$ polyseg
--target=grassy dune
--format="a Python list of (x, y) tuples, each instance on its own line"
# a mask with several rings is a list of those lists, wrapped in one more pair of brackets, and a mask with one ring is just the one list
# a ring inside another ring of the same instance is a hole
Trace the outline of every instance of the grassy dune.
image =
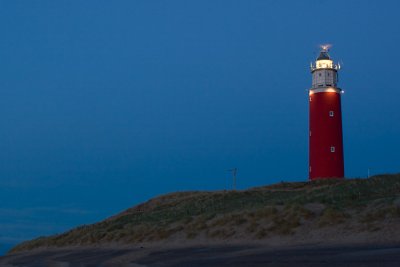
[(380, 175), (365, 179), (327, 180), (307, 182), (282, 183), (240, 191), (194, 192), (177, 192), (157, 197), (96, 224), (82, 226), (61, 234), (48, 237), (43, 237), (23, 243), (13, 248), (11, 252), (34, 249), (41, 247), (58, 247), (74, 245), (82, 245), (105, 244), (114, 242), (130, 244), (139, 244), (143, 242), (154, 242), (180, 240), (236, 240), (240, 239), (253, 240), (264, 240), (268, 238), (301, 235), (306, 236), (311, 231), (318, 231), (340, 227), (356, 232), (373, 233), (391, 225), (400, 225), (400, 174)]

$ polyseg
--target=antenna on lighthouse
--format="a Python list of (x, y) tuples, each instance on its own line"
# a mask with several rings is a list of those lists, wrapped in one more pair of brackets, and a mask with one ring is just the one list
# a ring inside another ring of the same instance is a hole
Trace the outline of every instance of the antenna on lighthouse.
[(233, 181), (232, 180), (233, 184), (233, 190), (236, 190), (236, 182), (237, 168), (235, 168), (227, 170), (232, 173), (232, 177)]

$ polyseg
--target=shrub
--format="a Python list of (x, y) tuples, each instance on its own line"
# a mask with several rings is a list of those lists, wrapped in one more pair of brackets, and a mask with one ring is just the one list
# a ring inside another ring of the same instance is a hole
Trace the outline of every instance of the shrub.
[(268, 233), (267, 233), (266, 229), (262, 228), (256, 233), (256, 238), (259, 239), (261, 239), (267, 236)]
[(258, 228), (259, 230), (260, 225), (257, 223), (253, 221), (254, 222), (249, 223), (251, 224), (246, 228), (246, 232), (247, 231), (251, 233), (255, 232)]
[(321, 227), (327, 226), (330, 225), (334, 225), (342, 223), (349, 217), (348, 214), (345, 213), (339, 210), (329, 207), (323, 211), (323, 212), (320, 218), (319, 219), (318, 225)]

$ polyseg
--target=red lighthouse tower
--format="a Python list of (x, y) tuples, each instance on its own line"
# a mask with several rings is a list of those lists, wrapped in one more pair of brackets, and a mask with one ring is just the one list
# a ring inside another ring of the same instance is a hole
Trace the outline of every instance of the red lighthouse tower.
[(344, 177), (344, 161), (343, 152), (342, 129), (341, 98), (342, 90), (337, 87), (338, 78), (339, 64), (334, 64), (328, 52), (328, 46), (322, 46), (319, 56), (316, 60), (315, 64), (311, 64), (312, 82), (312, 87), (309, 91), (309, 125), (310, 129), (309, 134), (309, 180), (333, 178), (340, 178)]

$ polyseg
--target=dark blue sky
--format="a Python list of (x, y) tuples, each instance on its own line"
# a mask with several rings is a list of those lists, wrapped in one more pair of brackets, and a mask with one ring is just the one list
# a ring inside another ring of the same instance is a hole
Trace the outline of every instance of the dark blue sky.
[(231, 185), (227, 168), (238, 167), (238, 188), (244, 188), (285, 181), (307, 180), (308, 140), (308, 96), (306, 91), (311, 85), (309, 63), (315, 59), (319, 44), (332, 43), (331, 56), (341, 62), (340, 85), (345, 91), (343, 98), (345, 169), (347, 177), (366, 177), (368, 167), (372, 173), (399, 172), (400, 127), (399, 84), (400, 4), (396, 1), (217, 1), (147, 1), (60, 1), (26, 1), (0, 1), (0, 242), (13, 243), (36, 236), (59, 232), (82, 223), (91, 223), (159, 194), (181, 190), (219, 190)]

